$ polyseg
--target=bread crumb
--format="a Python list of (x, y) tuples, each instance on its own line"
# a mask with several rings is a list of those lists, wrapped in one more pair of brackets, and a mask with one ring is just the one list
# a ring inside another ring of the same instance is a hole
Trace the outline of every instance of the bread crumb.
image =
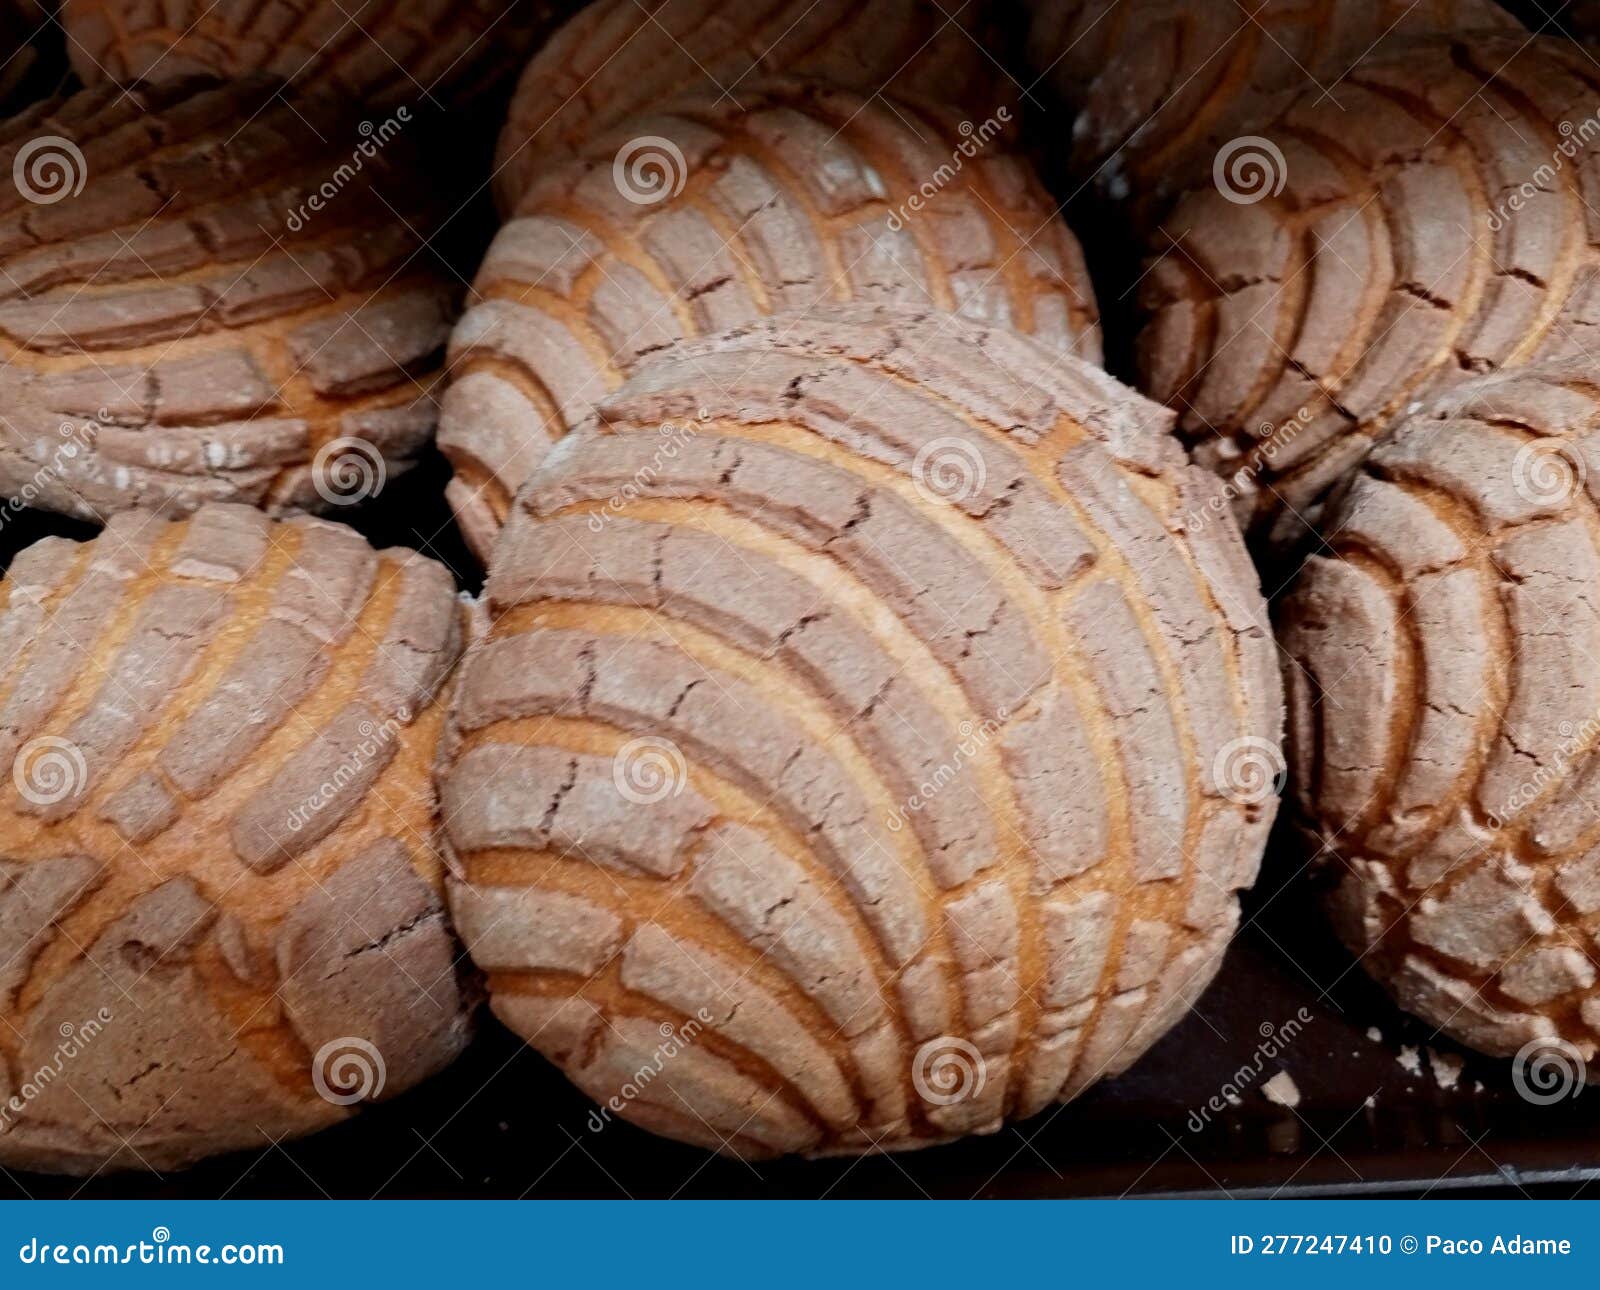
[(1366, 1036), (1372, 1043), (1381, 1043), (1383, 1040), (1383, 1035), (1380, 1029), (1376, 1026), (1369, 1026), (1366, 1031)]
[(1396, 1058), (1397, 1063), (1411, 1075), (1418, 1075), (1421, 1070), (1421, 1060), (1418, 1050), (1415, 1046), (1405, 1045), (1401, 1049)]
[(1294, 1080), (1287, 1071), (1281, 1070), (1262, 1086), (1263, 1095), (1273, 1103), (1290, 1108), (1296, 1108), (1300, 1103), (1300, 1093)]
[(1430, 1067), (1435, 1080), (1440, 1088), (1446, 1090), (1454, 1089), (1459, 1081), (1465, 1062), (1458, 1054), (1437, 1052), (1429, 1047), (1427, 1054)]

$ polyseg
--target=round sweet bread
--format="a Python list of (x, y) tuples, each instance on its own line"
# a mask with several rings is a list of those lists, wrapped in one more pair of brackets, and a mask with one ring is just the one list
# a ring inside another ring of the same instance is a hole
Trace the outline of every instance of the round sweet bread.
[(403, 132), (363, 134), (354, 118), (325, 98), (286, 102), (278, 85), (257, 78), (222, 86), (190, 81), (123, 90), (102, 86), (43, 106), (0, 126), (0, 172), (20, 177), (0, 188), (0, 465), (0, 489), (35, 505), (92, 519), (135, 506), (182, 514), (209, 500), (250, 502), (274, 512), (339, 506), (364, 499), (412, 464), (431, 437), (437, 414), (434, 387), (454, 310), (451, 280), (422, 244), (434, 216)]
[(123, 511), (90, 543), (48, 538), (19, 554), (0, 586), (0, 815), (0, 1165), (83, 1174), (110, 1168), (173, 1169), (220, 1151), (262, 1146), (347, 1119), (358, 1103), (400, 1092), (444, 1067), (466, 1043), (469, 1015), (443, 899), (430, 768), (443, 718), (443, 688), (462, 643), (464, 610), (444, 567), (406, 550), (375, 552), (352, 528), (303, 517), (277, 522), (244, 505), (207, 504), (185, 521)]
[(973, 127), (1003, 107), (1015, 113), (1016, 87), (997, 54), (1004, 48), (986, 4), (930, 0), (769, 0), (595, 0), (566, 22), (529, 62), (519, 82), (497, 147), (495, 190), (502, 211), (512, 211), (550, 153), (571, 154), (610, 125), (690, 94), (738, 107), (753, 77), (780, 72), (813, 77), (873, 95), (957, 105), (972, 114)]
[(1308, 93), (1262, 130), (1256, 144), (1260, 183), (1246, 189), (1227, 177), (1186, 193), (1151, 245), (1155, 260), (1142, 287), (1141, 388), (1181, 411), (1180, 424), (1201, 461), (1227, 477), (1251, 526), (1270, 545), (1292, 548), (1314, 532), (1330, 489), (1347, 477), (1411, 402), (1464, 375), (1582, 351), (1599, 312), (1600, 227), (1585, 179), (1600, 153), (1600, 70), (1584, 50), (1556, 39), (1486, 38), (1405, 42), (1365, 61), (1340, 84), (1336, 106)]
[(828, 301), (873, 300), (943, 308), (1029, 333), (1055, 351), (1098, 361), (1102, 352), (1094, 294), (1079, 246), (1026, 161), (1000, 137), (965, 133), (953, 112), (868, 100), (852, 92), (787, 79), (742, 86), (738, 103), (688, 100), (659, 115), (637, 118), (591, 141), (582, 157), (542, 172), (494, 241), (475, 281), (474, 303), (453, 332), (438, 442), (456, 470), (447, 492), (468, 540), (485, 555), (518, 488), (550, 445), (646, 356), (673, 340)]
[(1331, 907), (1342, 938), (1402, 1005), (1461, 1041), (1498, 1056), (1555, 1039), (1593, 1059), (1600, 1036), (1600, 998), (1591, 954), (1600, 923), (1600, 659), (1600, 525), (1600, 392), (1591, 363), (1568, 361), (1479, 378), (1431, 401), (1374, 451), (1329, 514), (1329, 553), (1311, 558), (1280, 610), (1289, 704), (1289, 745), (1295, 812), (1333, 873)]
[(500, 540), (488, 583), (492, 628), (464, 663), (441, 756), (440, 792), (454, 867), (451, 910), (500, 1016), (613, 1115), (673, 1137), (743, 1156), (904, 1148), (998, 1128), (1130, 1065), (1199, 996), (1221, 960), (1274, 813), (1281, 702), (1275, 657), (1253, 571), (1212, 476), (1186, 463), (1164, 413), (1093, 366), (954, 316), (849, 306), (766, 320), (672, 349), (599, 401), (595, 418), (560, 442), (526, 486)]
[(317, 0), (182, 0), (63, 0), (62, 13), (74, 69), (87, 86), (206, 75), (230, 79), (257, 72), (320, 89), (332, 88), (357, 101), (383, 108), (442, 100), (454, 107), (510, 82), (534, 47), (554, 27), (562, 4), (555, 0)]
[(1273, 114), (1286, 99), (1314, 82), (1336, 100), (1343, 77), (1384, 36), (1519, 29), (1512, 16), (1492, 0), (1253, 0), (1249, 4), (1180, 0), (1028, 0), (1033, 17), (1028, 38), (1028, 59), (1063, 100), (1080, 111), (1073, 128), (1072, 169), (1115, 198), (1148, 202), (1169, 191), (1176, 177), (1209, 171), (1218, 148)]

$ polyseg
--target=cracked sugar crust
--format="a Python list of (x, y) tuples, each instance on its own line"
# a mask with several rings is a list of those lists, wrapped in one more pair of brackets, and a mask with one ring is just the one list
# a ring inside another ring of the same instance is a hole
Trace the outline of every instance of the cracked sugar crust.
[(495, 192), (501, 211), (511, 212), (551, 154), (571, 155), (616, 123), (690, 94), (721, 103), (741, 103), (752, 80), (772, 73), (793, 73), (875, 96), (950, 104), (967, 113), (974, 128), (1005, 106), (1015, 119), (1018, 86), (1003, 68), (1004, 37), (984, 0), (876, 0), (870, 6), (846, 0), (595, 0), (563, 25), (534, 56), (521, 77), (497, 146)]
[(142, 0), (64, 0), (62, 20), (68, 35), (74, 69), (86, 85), (206, 75), (229, 79), (257, 72), (338, 92), (378, 108), (420, 104), (436, 96), (454, 106), (506, 87), (533, 49), (554, 26), (564, 5), (553, 0), (264, 0), (166, 0), (158, 6)]
[[(137, 506), (179, 515), (209, 501), (246, 501), (275, 513), (349, 500), (338, 488), (344, 458), (392, 478), (409, 468), (428, 442), (436, 421), (435, 384), (454, 309), (453, 287), (419, 240), (432, 229), (432, 210), (403, 134), (362, 156), (358, 118), (322, 97), (289, 103), (275, 84), (257, 78), (220, 87), (193, 81), (122, 91), (106, 86), (41, 105), (0, 126), (0, 165), (9, 175), (17, 151), (42, 134), (63, 135), (83, 152), (82, 191), (55, 204), (34, 204), (8, 183), (0, 196), (0, 486), (40, 506), (92, 519)], [(330, 449), (320, 476), (313, 469), (319, 449), (343, 439), (359, 441)]]
[[(467, 1042), (469, 1009), (443, 897), (430, 769), (443, 719), (443, 690), (462, 645), (465, 612), (443, 567), (409, 550), (374, 551), (350, 528), (304, 517), (277, 522), (244, 505), (208, 504), (184, 522), (124, 511), (88, 544), (50, 537), (18, 555), (0, 590), (0, 912), (0, 1165), (87, 1175), (106, 1167), (168, 1169), (338, 1123), (357, 1108), (324, 1099), (315, 1080), (336, 1094), (394, 1095), (445, 1067)], [(364, 1043), (377, 1052), (384, 1079), (355, 1076)]]
[(1402, 1005), (1466, 1044), (1501, 1057), (1542, 1036), (1559, 1036), (1592, 1060), (1600, 1031), (1594, 940), (1600, 932), (1600, 835), (1594, 807), (1600, 787), (1600, 597), (1600, 387), (1585, 361), (1563, 361), (1480, 378), (1433, 399), (1371, 454), (1329, 516), (1331, 552), (1311, 559), (1281, 610), (1296, 815), (1331, 867), (1330, 907), (1340, 936)]
[(1262, 131), (1284, 154), (1284, 191), (1249, 205), (1228, 201), (1210, 182), (1184, 195), (1152, 245), (1164, 248), (1146, 276), (1141, 304), (1146, 320), (1138, 342), (1142, 389), (1175, 407), (1198, 460), (1234, 481), (1242, 515), (1265, 545), (1296, 547), (1316, 530), (1328, 496), (1413, 401), (1474, 373), (1584, 352), (1600, 308), (1600, 225), (1586, 190), (1600, 151), (1600, 136), (1579, 128), (1593, 113), (1600, 73), (1585, 52), (1563, 42), (1536, 38), (1410, 41), (1362, 63), (1340, 86), (1337, 108), (1302, 98)]
[(1164, 0), (1028, 0), (1032, 18), (1027, 44), (1029, 61), (1068, 105), (1078, 111), (1070, 145), (1072, 169), (1115, 200), (1131, 199), (1146, 210), (1185, 179), (1207, 180), (1217, 149), (1238, 135), (1252, 134), (1312, 81), (1338, 100), (1343, 79), (1380, 39), (1423, 34), (1521, 29), (1519, 24), (1493, 0), (1255, 0), (1250, 5)]
[[(474, 287), (474, 303), (453, 331), (450, 354), (451, 385), (442, 402), (439, 442), (456, 471), (447, 494), (475, 550), (485, 556), (518, 488), (559, 436), (648, 356), (677, 339), (842, 299), (935, 306), (1026, 332), (1053, 350), (1098, 362), (1102, 349), (1093, 289), (1079, 246), (1025, 159), (998, 138), (963, 156), (960, 122), (950, 111), (871, 102), (853, 93), (786, 79), (742, 86), (736, 103), (692, 100), (621, 126), (593, 142), (581, 159), (549, 169), (532, 186), (489, 250)], [(658, 201), (636, 203), (612, 169), (617, 149), (639, 135), (681, 152), (680, 189)], [(962, 168), (926, 199), (923, 184), (955, 155)]]
[[(1225, 506), (1211, 523), (1187, 523), (1219, 493), (1214, 477), (1185, 463), (1166, 414), (1090, 365), (952, 315), (852, 306), (765, 320), (674, 348), (599, 401), (595, 417), (556, 446), (520, 494), (490, 567), (490, 631), (464, 662), (439, 763), (456, 924), (489, 985), (493, 1010), (602, 1105), (656, 1132), (741, 1156), (907, 1148), (998, 1128), (1127, 1067), (1186, 1010), (1211, 979), (1239, 915), (1235, 891), (1253, 882), (1276, 800), (1230, 798), (1217, 777), (1241, 739), (1276, 756), (1281, 710), (1277, 665), (1255, 576)], [(972, 1073), (951, 1098), (945, 1084), (965, 1060)]]

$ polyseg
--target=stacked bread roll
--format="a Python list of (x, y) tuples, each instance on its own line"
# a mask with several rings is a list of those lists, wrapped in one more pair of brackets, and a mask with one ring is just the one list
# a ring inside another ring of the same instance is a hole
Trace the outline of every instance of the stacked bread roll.
[[(1600, 137), (1600, 77), (1584, 51), (1554, 39), (1458, 32), (1380, 44), (1339, 83), (1336, 105), (1314, 90), (1225, 119), (1239, 139), (1203, 138), (1212, 173), (1191, 172), (1151, 241), (1142, 290), (1141, 385), (1177, 410), (1196, 459), (1221, 474), (1263, 557), (1281, 572), (1316, 544), (1281, 606), (1295, 817), (1328, 883), (1333, 923), (1362, 965), (1426, 1023), (1487, 1053), (1529, 1061), (1554, 1048), (1578, 1071), (1600, 1050), (1600, 1006), (1593, 969), (1596, 748), (1594, 475), (1600, 399), (1588, 353), (1600, 264), (1590, 180)], [(1130, 193), (1160, 200), (1162, 186), (1132, 179)]]
[(1196, 3), (1192, 0), (1028, 0), (1033, 18), (1028, 41), (1032, 65), (1078, 114), (1073, 126), (1071, 168), (1117, 200), (1131, 199), (1147, 210), (1188, 178), (1205, 179), (1219, 148), (1271, 118), (1285, 102), (1309, 91), (1331, 105), (1343, 101), (1339, 89), (1350, 70), (1381, 40), (1411, 35), (1516, 29), (1518, 23), (1493, 0), (1253, 0), (1249, 3)]
[(863, 93), (947, 105), (978, 121), (1015, 107), (1015, 83), (992, 51), (1001, 45), (989, 7), (979, 3), (946, 4), (939, 0), (766, 0), (754, 5), (734, 0), (594, 0), (564, 25), (530, 61), (518, 85), (497, 149), (495, 187), (502, 211), (513, 211), (547, 156), (575, 153), (609, 126), (678, 99), (701, 96), (715, 106), (741, 104), (753, 78), (789, 72)]
[[(0, 1164), (35, 1169), (167, 1168), (327, 1126), (442, 1069), (464, 1047), (478, 997), (612, 1116), (738, 1157), (902, 1149), (999, 1129), (1127, 1068), (1184, 1014), (1216, 973), (1261, 860), (1283, 772), (1281, 685), (1264, 602), (1222, 479), (1187, 457), (1172, 414), (1106, 374), (1096, 298), (1082, 249), (1027, 159), (999, 11), (977, 5), (597, 0), (527, 63), (489, 177), (503, 217), (464, 308), (431, 243), (453, 217), (404, 105), (415, 95), (460, 104), (541, 39), (552, 5), (131, 4), (68, 0), (62, 15), (91, 86), (0, 123), (0, 249), (0, 481), (14, 500), (105, 524), (95, 539), (29, 546), (0, 581), (0, 746), (14, 772), (0, 805)], [(437, 420), (457, 523), (488, 571), (481, 604), (462, 604), (447, 570), (414, 552), (379, 551), (334, 518), (428, 454)], [(671, 1043), (647, 1089), (630, 1077)], [(58, 1084), (29, 1079), (61, 1056)]]
[(1143, 386), (1176, 408), (1198, 459), (1236, 480), (1241, 510), (1266, 546), (1291, 549), (1315, 534), (1326, 502), (1412, 401), (1473, 373), (1581, 352), (1600, 306), (1595, 287), (1600, 245), (1586, 186), (1600, 140), (1600, 74), (1587, 54), (1562, 42), (1521, 37), (1425, 41), (1373, 55), (1344, 80), (1337, 109), (1307, 96), (1262, 127), (1260, 142), (1268, 179), (1261, 191), (1209, 185), (1184, 195), (1165, 224), (1143, 288), (1146, 323), (1139, 342)]
[(456, 471), (447, 493), (469, 542), (485, 558), (518, 488), (558, 437), (632, 370), (669, 342), (779, 312), (805, 312), (826, 301), (873, 300), (943, 308), (964, 316), (1008, 325), (1041, 341), (1053, 352), (1099, 361), (1101, 349), (1094, 294), (1080, 249), (1031, 169), (1003, 137), (1004, 120), (982, 133), (947, 110), (882, 104), (815, 81), (778, 80), (742, 86), (738, 103), (691, 99), (603, 132), (570, 161), (549, 163), (527, 190), (487, 253), (474, 286), (474, 301), (454, 331), (439, 440)]
[[(671, 1136), (744, 1156), (909, 1147), (1000, 1127), (1127, 1067), (1191, 1005), (1218, 967), (1273, 816), (1279, 711), (1276, 665), (1254, 574), (1230, 523), (1185, 524), (1210, 508), (1219, 484), (1185, 461), (1162, 412), (1095, 369), (1009, 332), (946, 315), (858, 307), (777, 316), (674, 349), (605, 397), (524, 486), (490, 568), (490, 634), (465, 666), (440, 773), (449, 840), (463, 881), (451, 887), (457, 927), (488, 980), (494, 1012), (617, 1114)], [(685, 1044), (636, 1098), (617, 1095), (672, 1033)]]
[(454, 310), (452, 282), (424, 246), (437, 218), (404, 132), (363, 135), (358, 115), (337, 101), (318, 97), (289, 102), (276, 82), (251, 78), (222, 85), (204, 81), (169, 82), (128, 91), (105, 86), (41, 105), (0, 126), (0, 170), (17, 178), (0, 191), (0, 396), (0, 483), (32, 504), (92, 519), (137, 506), (181, 515), (208, 501), (245, 501), (275, 512), (326, 509), (365, 499), (412, 465), (434, 431), (436, 371)]
[(105, 1167), (173, 1169), (219, 1150), (258, 1147), (340, 1121), (359, 1102), (399, 1092), (447, 1065), (465, 1044), (468, 1015), (443, 902), (429, 765), (443, 714), (443, 691), (464, 638), (464, 613), (446, 569), (412, 552), (375, 552), (350, 528), (312, 519), (273, 520), (251, 507), (209, 503), (183, 522), (123, 511), (87, 544), (49, 538), (18, 555), (0, 586), (0, 754), (11, 768), (0, 797), (0, 1009), (0, 1160), (5, 1166), (91, 1174)]
[(1297, 814), (1332, 874), (1332, 906), (1340, 935), (1402, 1004), (1444, 1031), (1488, 1053), (1512, 1057), (1530, 1043), (1560, 1042), (1588, 1061), (1600, 1050), (1600, 999), (1591, 955), (1600, 923), (1600, 829), (1593, 803), (1600, 780), (1600, 684), (1594, 662), (1600, 655), (1600, 543), (1596, 537), (1596, 488), (1600, 481), (1600, 393), (1592, 363), (1581, 360), (1481, 378), (1430, 401), (1374, 450), (1330, 517), (1330, 549), (1311, 559), (1282, 611)]

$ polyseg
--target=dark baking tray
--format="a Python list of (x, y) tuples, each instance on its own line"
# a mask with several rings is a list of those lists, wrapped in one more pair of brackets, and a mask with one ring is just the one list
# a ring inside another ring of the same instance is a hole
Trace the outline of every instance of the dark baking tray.
[[(988, 1137), (915, 1153), (828, 1161), (743, 1164), (657, 1139), (615, 1120), (596, 1133), (587, 1124), (592, 1106), (544, 1061), (485, 1015), (479, 1035), (463, 1059), (432, 1082), (313, 1138), (222, 1158), (173, 1176), (103, 1175), (85, 1180), (0, 1171), (0, 1196), (132, 1198), (261, 1197), (1066, 1197), (1144, 1195), (1584, 1195), (1600, 1171), (1600, 1090), (1534, 1106), (1515, 1091), (1509, 1066), (1462, 1051), (1396, 1010), (1335, 941), (1321, 916), (1295, 839), (1282, 830), (1269, 851), (1261, 882), (1244, 899), (1244, 925), (1214, 984), (1191, 1014), (1131, 1070), (1072, 1103)], [(447, 465), (433, 456), (362, 509), (340, 514), (380, 545), (412, 545), (446, 562), (469, 591), (482, 579), (442, 501)], [(1057, 182), (1093, 263), (1111, 340), (1130, 334), (1122, 322), (1132, 270), (1116, 227)], [(43, 514), (0, 512), (0, 565), (47, 533), (88, 538), (94, 527)], [(463, 281), (492, 222), (481, 200), (469, 203), (452, 234)], [(1280, 1069), (1289, 1072), (1301, 1096), (1293, 1109), (1268, 1101), (1261, 1086)], [(1535, 29), (1548, 29), (1565, 3), (1508, 3)], [(1045, 104), (1030, 101), (1035, 146), (1060, 133)], [(1430, 1053), (1463, 1063), (1452, 1088), (1435, 1076)], [(1194, 1120), (1230, 1082), (1238, 1086), (1237, 1104)], [(1112, 343), (1107, 365), (1125, 371), (1126, 353)], [(1268, 1042), (1282, 1043), (1275, 1058), (1256, 1060)], [(459, 193), (481, 182), (463, 174)]]

